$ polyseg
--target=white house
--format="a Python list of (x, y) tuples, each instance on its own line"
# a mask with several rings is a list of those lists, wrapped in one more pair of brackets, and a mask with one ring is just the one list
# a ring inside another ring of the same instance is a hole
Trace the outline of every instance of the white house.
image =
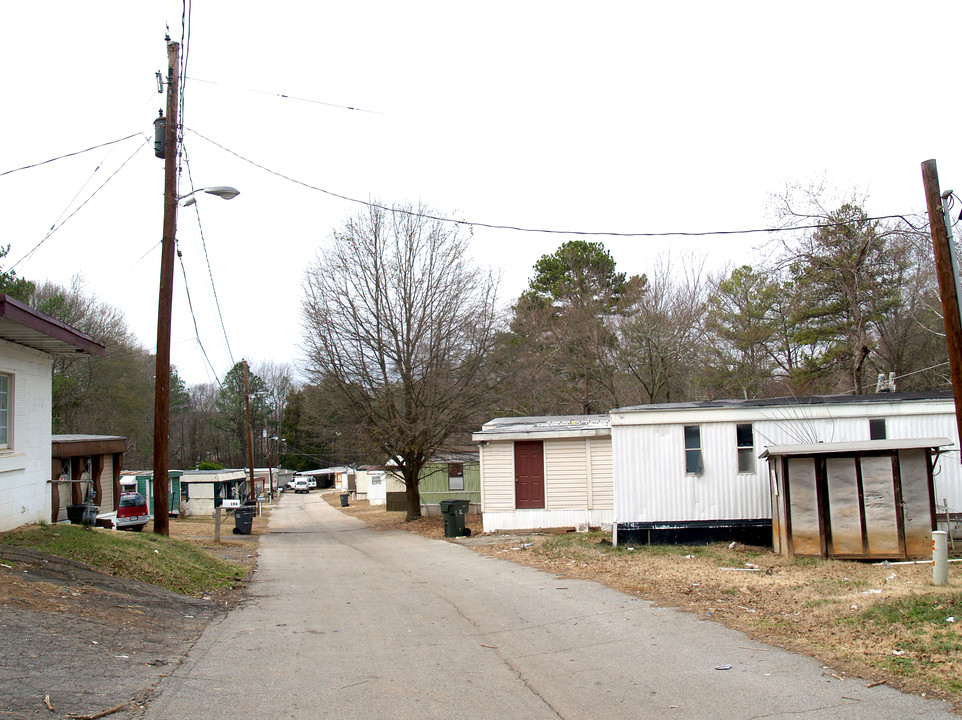
[(613, 520), (612, 438), (608, 415), (500, 418), (487, 422), (472, 437), (480, 446), (482, 520), (485, 532), (572, 526), (608, 526)]
[(952, 443), (949, 453), (941, 455), (933, 476), (937, 501), (947, 500), (956, 513), (962, 506), (962, 471), (952, 395), (943, 393), (883, 393), (859, 396), (831, 396), (676, 403), (619, 408), (610, 413), (614, 476), (614, 504), (615, 542), (676, 542), (688, 539), (741, 539), (747, 542), (771, 542), (772, 512), (770, 475), (767, 460), (758, 458), (767, 447), (876, 440), (945, 437)]
[(180, 479), (180, 508), (185, 516), (208, 516), (226, 500), (240, 504), (249, 477), (245, 469), (223, 470), (194, 470), (184, 471)]
[(0, 293), (0, 531), (9, 530), (25, 524), (50, 521), (52, 485), (54, 471), (59, 478), (60, 464), (52, 473), (52, 364), (54, 354), (104, 356), (106, 347), (89, 336)]

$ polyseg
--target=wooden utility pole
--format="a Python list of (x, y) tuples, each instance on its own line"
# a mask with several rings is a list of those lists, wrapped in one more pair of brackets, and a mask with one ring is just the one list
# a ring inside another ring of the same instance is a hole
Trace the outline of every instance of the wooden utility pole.
[(922, 163), (922, 174), (934, 251), (935, 261), (941, 296), (951, 377), (954, 393), (957, 425), (962, 438), (962, 320), (960, 314), (957, 280), (953, 260), (954, 254), (944, 216), (941, 193), (937, 171), (936, 161), (932, 159)]
[(158, 326), (156, 356), (153, 460), (154, 533), (169, 536), (169, 487), (168, 470), (170, 391), (170, 350), (177, 205), (177, 139), (179, 92), (179, 63), (180, 47), (178, 43), (168, 41), (168, 86), (165, 134), (165, 157), (164, 210), (158, 315)]
[(250, 416), (250, 398), (248, 382), (248, 364), (246, 360), (243, 360), (246, 426), (247, 450), (250, 482), (250, 498), (256, 500), (256, 495), (254, 485), (254, 472), (253, 455)]

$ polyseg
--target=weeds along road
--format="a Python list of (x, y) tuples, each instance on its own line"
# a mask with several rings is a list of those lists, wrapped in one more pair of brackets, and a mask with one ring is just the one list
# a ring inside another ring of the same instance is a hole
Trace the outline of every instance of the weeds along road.
[(457, 545), (408, 533), (376, 531), (330, 507), (318, 494), (284, 496), (272, 512), (269, 532), (260, 538), (259, 567), (244, 604), (209, 625), (182, 665), (161, 684), (145, 715), (148, 720), (265, 718), (450, 719), (582, 720), (648, 718), (708, 719), (769, 718), (815, 719), (956, 718), (948, 704), (904, 694), (855, 679), (839, 680), (814, 660), (760, 644), (718, 624), (650, 604), (590, 582), (565, 579), (472, 552)]

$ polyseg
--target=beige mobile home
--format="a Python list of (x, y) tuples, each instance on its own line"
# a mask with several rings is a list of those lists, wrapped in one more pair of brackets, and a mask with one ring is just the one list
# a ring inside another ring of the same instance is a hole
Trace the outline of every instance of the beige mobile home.
[(606, 415), (496, 418), (485, 424), (472, 437), (480, 446), (481, 484), (481, 503), (484, 531), (569, 527), (609, 527), (613, 517), (612, 459), (611, 429)]

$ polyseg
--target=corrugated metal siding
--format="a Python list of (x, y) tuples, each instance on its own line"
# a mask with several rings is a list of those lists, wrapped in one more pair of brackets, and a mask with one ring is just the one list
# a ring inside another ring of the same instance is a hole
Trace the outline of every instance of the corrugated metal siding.
[(481, 447), (480, 457), (481, 461), (481, 488), (482, 508), (483, 512), (514, 511), (515, 503), (513, 442), (509, 441), (490, 442)]
[(586, 452), (586, 441), (583, 437), (574, 439), (544, 441), (545, 485), (545, 504), (547, 510), (588, 509), (588, 504)]

